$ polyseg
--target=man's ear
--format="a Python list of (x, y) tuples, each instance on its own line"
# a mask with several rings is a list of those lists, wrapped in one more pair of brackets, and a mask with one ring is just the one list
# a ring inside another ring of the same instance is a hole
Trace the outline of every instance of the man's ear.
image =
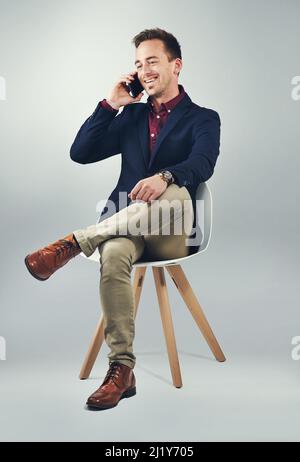
[(176, 58), (175, 67), (175, 73), (178, 77), (182, 68), (182, 60), (180, 58)]

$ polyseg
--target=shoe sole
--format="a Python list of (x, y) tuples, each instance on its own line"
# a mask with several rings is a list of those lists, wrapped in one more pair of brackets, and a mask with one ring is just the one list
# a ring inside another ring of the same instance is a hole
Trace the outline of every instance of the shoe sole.
[(29, 255), (27, 255), (24, 260), (26, 266), (30, 274), (35, 278), (40, 281), (44, 281), (48, 279), (49, 279), (50, 276), (46, 278), (41, 278), (32, 272), (29, 264), (27, 260), (27, 257), (28, 259)]
[(124, 392), (121, 396), (119, 400), (115, 405), (109, 406), (101, 406), (101, 404), (97, 405), (98, 404), (90, 404), (86, 403), (88, 407), (88, 408), (101, 409), (103, 410), (112, 408), (117, 406), (120, 401), (124, 398), (129, 398), (135, 395), (136, 395), (136, 387), (133, 388)]

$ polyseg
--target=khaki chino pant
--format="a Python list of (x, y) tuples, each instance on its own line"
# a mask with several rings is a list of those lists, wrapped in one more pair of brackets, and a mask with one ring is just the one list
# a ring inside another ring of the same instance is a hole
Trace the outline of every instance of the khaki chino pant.
[(188, 238), (192, 230), (194, 215), (191, 198), (188, 190), (175, 184), (171, 184), (159, 198), (149, 203), (144, 201), (133, 201), (128, 206), (101, 222), (73, 232), (84, 254), (89, 258), (98, 246), (100, 257), (100, 297), (104, 318), (104, 338), (110, 350), (108, 355), (109, 363), (117, 361), (134, 369), (136, 358), (133, 352), (133, 342), (135, 333), (134, 312), (134, 297), (131, 280), (132, 265), (139, 260), (162, 260), (183, 257), (189, 255)]

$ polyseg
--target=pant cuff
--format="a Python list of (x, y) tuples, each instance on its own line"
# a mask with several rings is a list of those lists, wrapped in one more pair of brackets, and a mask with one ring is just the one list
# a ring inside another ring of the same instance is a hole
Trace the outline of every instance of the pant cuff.
[(115, 359), (116, 360), (111, 360), (109, 361), (109, 365), (113, 362), (115, 361), (122, 364), (127, 366), (131, 368), (132, 370), (135, 366), (135, 364), (134, 364), (130, 361), (125, 360), (121, 360)]
[(87, 257), (91, 256), (94, 252), (95, 249), (93, 249), (91, 248), (89, 243), (86, 238), (83, 231), (81, 230), (75, 230), (77, 231), (73, 231), (73, 235), (74, 235), (80, 247), (83, 252)]

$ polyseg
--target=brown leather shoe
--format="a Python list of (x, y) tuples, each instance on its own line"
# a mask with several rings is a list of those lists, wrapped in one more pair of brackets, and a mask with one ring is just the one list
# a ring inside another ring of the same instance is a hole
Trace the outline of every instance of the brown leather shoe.
[(77, 255), (82, 251), (73, 234), (69, 234), (63, 238), (53, 243), (26, 256), (25, 261), (26, 266), (31, 275), (37, 279), (43, 281), (47, 280), (54, 272), (66, 264), (69, 260)]
[(108, 409), (116, 406), (121, 399), (131, 397), (136, 394), (136, 381), (132, 368), (115, 361), (110, 364), (109, 369), (102, 384), (88, 399), (86, 404), (91, 408), (104, 409)]

